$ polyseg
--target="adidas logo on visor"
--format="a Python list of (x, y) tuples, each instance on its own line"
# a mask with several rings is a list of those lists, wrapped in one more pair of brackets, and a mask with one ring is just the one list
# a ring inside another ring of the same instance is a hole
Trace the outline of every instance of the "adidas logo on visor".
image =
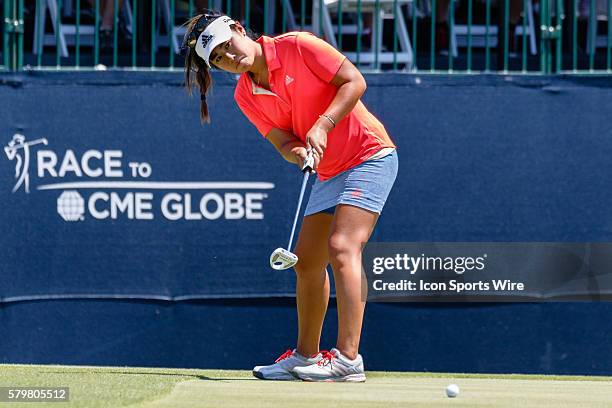
[(214, 37), (214, 35), (202, 35), (201, 37), (202, 47), (205, 48), (207, 48), (206, 47)]

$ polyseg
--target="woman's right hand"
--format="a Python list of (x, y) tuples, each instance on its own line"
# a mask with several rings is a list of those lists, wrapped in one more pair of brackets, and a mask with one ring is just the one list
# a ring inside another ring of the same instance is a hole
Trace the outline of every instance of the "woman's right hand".
[[(297, 163), (298, 166), (300, 170), (301, 171), (304, 165), (304, 161), (305, 161), (308, 154), (308, 150), (304, 147), (298, 146), (300, 147), (294, 147), (291, 151), (294, 156), (295, 156)], [(313, 171), (314, 169), (315, 171), (319, 164), (320, 160), (317, 154), (313, 151), (314, 165)]]

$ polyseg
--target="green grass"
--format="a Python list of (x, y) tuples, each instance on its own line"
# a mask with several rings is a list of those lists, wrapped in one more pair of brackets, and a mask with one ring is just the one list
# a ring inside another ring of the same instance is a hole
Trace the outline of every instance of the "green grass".
[[(612, 407), (612, 377), (447, 374), (417, 373), (368, 372), (368, 381), (363, 384), (331, 383), (277, 382), (257, 380), (247, 371), (104, 367), (0, 365), (0, 386), (70, 387), (70, 403), (13, 403), (0, 405), (10, 407), (113, 407), (147, 408), (216, 407), (230, 408), (259, 407), (272, 408), (317, 407), (350, 408), (409, 407), (559, 407)], [(445, 386), (451, 383), (457, 383), (462, 390), (458, 398), (450, 399), (444, 395)]]

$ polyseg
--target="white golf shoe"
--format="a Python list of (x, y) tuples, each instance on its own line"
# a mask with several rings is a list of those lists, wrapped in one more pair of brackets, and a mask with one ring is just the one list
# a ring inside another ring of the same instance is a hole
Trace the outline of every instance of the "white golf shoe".
[(296, 380), (296, 377), (292, 374), (292, 370), (297, 367), (309, 366), (315, 364), (321, 360), (321, 352), (311, 358), (307, 358), (301, 355), (295, 350), (288, 350), (276, 359), (274, 364), (265, 366), (258, 366), (254, 367), (252, 372), (254, 376), (260, 379), (271, 380)]
[(357, 355), (357, 359), (351, 360), (341, 354), (339, 350), (333, 348), (330, 352), (322, 351), (322, 358), (315, 364), (307, 366), (295, 367), (292, 374), (305, 381), (345, 382), (364, 382), (366, 379), (364, 368), (363, 360), (361, 355)]

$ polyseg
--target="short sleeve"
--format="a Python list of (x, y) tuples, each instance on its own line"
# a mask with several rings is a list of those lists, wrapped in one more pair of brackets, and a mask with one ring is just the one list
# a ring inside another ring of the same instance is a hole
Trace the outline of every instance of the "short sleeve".
[(237, 97), (235, 99), (240, 109), (247, 118), (258, 130), (264, 137), (271, 131), (274, 126), (264, 119), (244, 101), (241, 101), (241, 98)]
[(323, 40), (309, 33), (300, 33), (297, 37), (297, 41), (298, 49), (306, 65), (314, 74), (327, 83), (331, 82), (334, 77), (340, 68), (346, 57), (332, 46)]

